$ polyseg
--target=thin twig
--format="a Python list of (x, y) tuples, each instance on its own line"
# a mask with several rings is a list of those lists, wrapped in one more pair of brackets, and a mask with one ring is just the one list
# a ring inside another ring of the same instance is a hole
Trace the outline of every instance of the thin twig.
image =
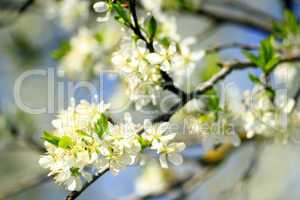
[(272, 22), (276, 20), (264, 19), (257, 19), (256, 17), (248, 16), (241, 16), (243, 15), (238, 16), (234, 13), (232, 11), (224, 10), (218, 10), (218, 12), (215, 11), (204, 5), (195, 10), (191, 10), (188, 8), (184, 7), (183, 6), (182, 11), (188, 13), (207, 17), (217, 22), (238, 24), (239, 25), (252, 28), (257, 30), (268, 34), (271, 33), (272, 29)]
[(73, 200), (75, 199), (83, 192), (91, 185), (95, 182), (107, 172), (110, 170), (107, 169), (101, 173), (98, 174), (93, 176), (92, 180), (91, 182), (87, 182), (82, 188), (80, 191), (74, 191), (68, 194), (68, 195), (65, 200)]
[(218, 45), (206, 50), (207, 53), (211, 53), (220, 51), (230, 49), (232, 48), (236, 48), (244, 50), (256, 50), (260, 47), (256, 45), (244, 44), (243, 44), (235, 42), (233, 43)]
[[(176, 112), (184, 106), (188, 102), (193, 99), (197, 98), (202, 95), (209, 90), (213, 88), (216, 83), (222, 80), (233, 71), (246, 69), (247, 68), (256, 66), (254, 65), (256, 64), (246, 61), (234, 61), (236, 62), (226, 63), (220, 63), (219, 65), (223, 68), (218, 72), (207, 81), (199, 85), (196, 90), (188, 94), (188, 98), (187, 99), (183, 99), (179, 102), (174, 105), (168, 112), (160, 115), (154, 119), (153, 118), (153, 122), (166, 121), (168, 121), (173, 115)], [(296, 55), (298, 56), (286, 57), (282, 57), (278, 64), (286, 62), (291, 62), (300, 61), (300, 55)]]

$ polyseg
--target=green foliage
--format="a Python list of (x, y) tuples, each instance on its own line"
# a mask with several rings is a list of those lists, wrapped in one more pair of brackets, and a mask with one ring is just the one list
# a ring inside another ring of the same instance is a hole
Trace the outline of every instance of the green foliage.
[(57, 59), (55, 60), (59, 60), (61, 59), (71, 50), (71, 46), (69, 41), (65, 41), (67, 42), (62, 42), (58, 49), (56, 49), (56, 50), (52, 52), (52, 58)]
[(251, 81), (255, 84), (262, 85), (264, 85), (260, 79), (258, 79), (260, 78), (255, 75), (251, 73), (249, 73), (248, 76)]
[(94, 128), (96, 133), (97, 133), (100, 138), (102, 138), (102, 137), (108, 129), (109, 122), (108, 121), (107, 117), (103, 114), (102, 113), (100, 117), (97, 121)]
[(157, 31), (157, 23), (154, 17), (152, 16), (148, 22), (146, 23), (147, 31), (149, 35), (150, 40), (152, 41), (155, 36), (155, 35)]
[(64, 148), (62, 149), (67, 149), (71, 147), (73, 144), (72, 138), (71, 138), (68, 136), (62, 136), (61, 138), (52, 134), (48, 132), (44, 132), (43, 137), (42, 135), (42, 139), (43, 139), (53, 145), (57, 147)]
[(144, 139), (144, 138), (140, 136), (139, 135), (138, 140), (140, 144), (142, 149), (144, 149), (150, 147), (151, 143), (151, 142)]
[(58, 147), (65, 149), (66, 149), (70, 148), (73, 144), (72, 138), (68, 136), (64, 135), (66, 136), (62, 136), (59, 140)]
[(74, 177), (79, 176), (80, 176), (80, 172), (78, 171), (81, 169), (73, 167), (70, 169), (72, 176), (76, 176)]
[(274, 40), (273, 36), (260, 42), (260, 46), (258, 54), (258, 56), (257, 56), (249, 51), (244, 51), (244, 55), (256, 66), (262, 69), (263, 72), (268, 75), (276, 66), (280, 60), (278, 55), (276, 53), (273, 46)]
[(36, 45), (34, 41), (31, 40), (33, 39), (29, 37), (25, 34), (21, 33), (13, 33), (12, 32), (11, 37), (12, 39), (10, 44), (9, 42), (6, 48), (10, 50), (12, 52), (13, 60), (18, 62), (18, 64), (24, 67), (30, 68), (33, 65), (35, 65), (41, 61), (41, 55), (40, 46)]
[(204, 94), (207, 102), (207, 108), (211, 111), (219, 111), (221, 110), (220, 105), (220, 99), (218, 94), (216, 90), (214, 89), (212, 89), (208, 91)]
[(207, 81), (215, 74), (220, 70), (220, 68), (218, 64), (219, 60), (219, 56), (218, 58), (217, 54), (210, 54), (206, 56), (205, 65), (202, 69), (201, 71), (200, 78), (203, 81)]
[(268, 86), (259, 79), (256, 75), (249, 73), (248, 76), (251, 81), (255, 84), (260, 85), (264, 87), (267, 94), (270, 98), (272, 101), (275, 97), (275, 92), (272, 87)]
[(42, 135), (42, 139), (43, 139), (51, 144), (53, 144), (53, 145), (58, 147), (59, 146), (59, 142), (60, 138), (48, 132), (44, 132), (43, 137)]
[(273, 25), (273, 30), (274, 34), (277, 38), (282, 39), (286, 38), (290, 35), (295, 35), (300, 34), (300, 27), (296, 17), (292, 12), (287, 10), (284, 14), (284, 18), (282, 22), (275, 22)]
[(101, 44), (102, 44), (104, 40), (103, 33), (99, 31), (100, 32), (97, 32), (94, 36), (98, 43)]
[(117, 12), (118, 15), (114, 18), (117, 18), (115, 19), (122, 23), (126, 25), (132, 24), (131, 23), (130, 16), (127, 10), (125, 8), (124, 9), (120, 3), (113, 3), (112, 5), (112, 9)]

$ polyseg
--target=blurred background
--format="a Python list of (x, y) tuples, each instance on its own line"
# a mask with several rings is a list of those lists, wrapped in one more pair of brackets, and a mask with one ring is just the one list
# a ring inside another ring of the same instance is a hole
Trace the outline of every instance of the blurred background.
[[(38, 160), (41, 153), (33, 143), (41, 143), (40, 136), (44, 130), (51, 130), (51, 121), (60, 109), (66, 106), (69, 97), (65, 92), (59, 91), (57, 83), (65, 84), (62, 91), (67, 91), (67, 84), (77, 84), (75, 80), (66, 75), (56, 77), (54, 84), (56, 89), (53, 95), (54, 113), (34, 114), (25, 113), (17, 107), (14, 95), (15, 82), (25, 71), (38, 69), (58, 71), (59, 61), (53, 58), (53, 52), (61, 47), (62, 43), (68, 40), (77, 33), (78, 26), (85, 24), (93, 27), (96, 16), (91, 11), (91, 2), (82, 0), (89, 5), (86, 12), (88, 16), (81, 16), (78, 6), (81, 0), (63, 0), (67, 2), (62, 9), (62, 1), (40, 0), (31, 1), (23, 0), (0, 0), (0, 100), (1, 105), (0, 130), (0, 199), (11, 200), (41, 200), (64, 199), (67, 193), (48, 178), (45, 171), (38, 165)], [(261, 200), (300, 199), (300, 145), (293, 145), (269, 144), (263, 146), (258, 150), (254, 144), (249, 143), (235, 151), (223, 162), (213, 169), (214, 173), (203, 181), (191, 194), (187, 199), (229, 200), (238, 199)], [(194, 48), (204, 48), (225, 43), (238, 42), (257, 45), (260, 41), (269, 35), (268, 31), (264, 31), (238, 24), (214, 21), (206, 17), (182, 12), (170, 11), (170, 14), (176, 16), (178, 31), (182, 37), (193, 36), (197, 38), (197, 44)], [(85, 191), (78, 199), (82, 200), (103, 199), (107, 200), (120, 199), (135, 192), (135, 180), (140, 172), (139, 167), (131, 167), (115, 177), (108, 173)], [(247, 5), (258, 12), (262, 12), (271, 17), (278, 19), (282, 17), (282, 11), (283, 3), (279, 0), (240, 0), (220, 0), (216, 1), (207, 1), (207, 4), (213, 2), (211, 9), (221, 13), (226, 13), (230, 12), (245, 18), (249, 15), (253, 18), (260, 16), (253, 16), (253, 12), (245, 12), (243, 5)], [(46, 76), (31, 76), (22, 83), (22, 89), (20, 95), (24, 104), (33, 108), (40, 108), (49, 104), (49, 83)], [(119, 97), (126, 96), (117, 78), (108, 74), (103, 74), (104, 82), (99, 83), (99, 77), (91, 77), (88, 81), (93, 83), (99, 91), (103, 92), (105, 102), (110, 101), (117, 106), (127, 101)], [(236, 72), (226, 78), (225, 82), (235, 81), (237, 86), (233, 91), (239, 95), (244, 90), (253, 86), (248, 79), (248, 70)], [(219, 55), (221, 59), (242, 58), (241, 52), (233, 49), (224, 51)], [(257, 165), (246, 182), (239, 182), (252, 164), (252, 156), (256, 156)], [(85, 88), (77, 89), (75, 96), (76, 100), (87, 98), (88, 93)], [(300, 2), (294, 1), (293, 10), (300, 16)], [(68, 15), (68, 9), (77, 13)], [(158, 199), (168, 199), (171, 197), (161, 197)], [(251, 70), (255, 74), (260, 73), (255, 70)], [(73, 24), (74, 20), (81, 24)], [(196, 76), (201, 76), (200, 71)], [(206, 62), (210, 62), (209, 58)]]

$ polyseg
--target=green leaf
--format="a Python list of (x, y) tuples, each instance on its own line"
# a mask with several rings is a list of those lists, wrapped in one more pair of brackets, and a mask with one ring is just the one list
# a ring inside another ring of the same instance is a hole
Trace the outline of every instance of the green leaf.
[(65, 42), (61, 43), (60, 47), (56, 50), (52, 52), (52, 58), (57, 59), (55, 60), (59, 60), (61, 59), (71, 50), (71, 46), (68, 40), (67, 42)]
[(103, 33), (101, 32), (97, 32), (94, 36), (98, 43), (101, 44), (102, 44), (104, 40)]
[(219, 111), (220, 109), (220, 99), (218, 95), (216, 90), (214, 89), (212, 89), (208, 91), (205, 94), (205, 96), (207, 100), (207, 106), (210, 111)]
[(45, 131), (42, 137), (42, 139), (50, 143), (50, 144), (54, 144), (53, 145), (58, 147), (59, 146), (59, 142), (60, 138), (50, 133), (46, 132)]
[(280, 60), (280, 58), (278, 57), (273, 57), (271, 60), (270, 59), (266, 65), (264, 65), (264, 72), (267, 74), (269, 74), (276, 66)]
[(65, 149), (71, 148), (71, 146), (75, 143), (73, 142), (71, 137), (64, 135), (66, 136), (62, 136), (59, 140), (58, 147)]
[(251, 62), (257, 65), (258, 63), (257, 64), (258, 60), (258, 57), (249, 51), (243, 51), (244, 56)]
[(300, 27), (295, 14), (294, 16), (294, 13), (288, 10), (286, 10), (284, 14), (284, 18), (282, 22), (275, 22), (273, 25), (273, 32), (276, 37), (280, 39), (284, 39), (288, 37), (290, 35), (296, 35), (300, 34)]
[(114, 9), (117, 13), (119, 18), (117, 18), (120, 22), (120, 19), (123, 19), (125, 24), (129, 24), (131, 23), (129, 14), (128, 13), (121, 5), (122, 4), (117, 3), (113, 3), (112, 5), (113, 11)]
[(266, 88), (266, 94), (270, 97), (273, 102), (274, 99), (276, 94), (274, 90), (270, 87), (266, 87), (265, 90)]
[(270, 37), (266, 39), (261, 41), (260, 44), (259, 53), (258, 51), (258, 56), (256, 56), (252, 53), (248, 51), (245, 51), (243, 52), (246, 57), (253, 63), (258, 67), (261, 68), (264, 73), (269, 74), (275, 67), (278, 63), (279, 62), (279, 58), (275, 51), (273, 45), (274, 41), (274, 37)]
[(147, 28), (150, 39), (151, 39), (152, 41), (155, 36), (157, 29), (157, 23), (154, 17), (152, 16), (149, 21), (147, 25)]
[(102, 137), (108, 129), (109, 122), (108, 121), (107, 117), (103, 114), (102, 113), (100, 117), (97, 121), (95, 125), (95, 131), (98, 135), (101, 139)]
[(72, 176), (76, 176), (74, 177), (79, 176), (80, 176), (80, 172), (78, 171), (81, 169), (73, 167), (70, 169)]
[(256, 75), (249, 73), (248, 76), (251, 81), (256, 84), (263, 85), (264, 85), (261, 81)]
[(81, 130), (77, 130), (76, 132), (81, 136), (88, 136), (88, 135), (85, 131)]
[(160, 39), (160, 43), (165, 47), (168, 47), (171, 43), (170, 39), (168, 37), (164, 37)]
[(140, 136), (139, 135), (138, 140), (140, 144), (142, 149), (143, 149), (147, 148), (151, 146), (151, 142), (144, 139), (144, 138)]
[(220, 67), (218, 64), (219, 63), (219, 59), (218, 55), (213, 53), (214, 54), (208, 54), (205, 58), (205, 62), (203, 68), (201, 69), (200, 76), (201, 81), (207, 81), (214, 75), (218, 72), (219, 72), (221, 68)]

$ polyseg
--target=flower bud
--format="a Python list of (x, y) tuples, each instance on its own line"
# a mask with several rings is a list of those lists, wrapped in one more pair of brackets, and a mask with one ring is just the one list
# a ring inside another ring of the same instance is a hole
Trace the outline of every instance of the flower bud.
[(100, 1), (101, 2), (96, 2), (93, 6), (94, 11), (98, 13), (103, 13), (107, 11), (108, 10), (108, 6), (106, 2)]

